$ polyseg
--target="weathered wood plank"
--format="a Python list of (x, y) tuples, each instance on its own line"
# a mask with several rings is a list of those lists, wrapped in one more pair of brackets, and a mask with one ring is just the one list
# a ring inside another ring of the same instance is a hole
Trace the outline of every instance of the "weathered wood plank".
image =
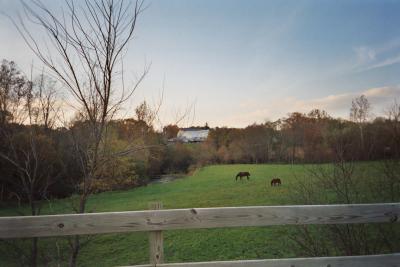
[[(244, 266), (253, 267), (326, 267), (400, 267), (400, 253), (394, 254), (361, 256), (333, 257), (298, 258), (288, 259), (277, 259), (255, 260), (225, 261), (204, 262), (182, 263), (170, 263), (157, 265), (157, 267), (246, 267)], [(136, 265), (130, 267), (150, 267), (155, 265)]]
[(372, 223), (393, 222), (399, 222), (400, 212), (400, 203), (375, 204), (333, 205), (272, 206), (231, 207), (217, 208), (201, 208), (142, 211), (79, 214), (34, 216), (0, 217), (0, 238), (13, 238), (36, 237), (90, 234), (125, 232), (138, 231), (155, 231), (177, 229), (212, 228), (227, 227), (254, 226), (316, 224)]
[[(162, 231), (150, 231), (149, 234), (149, 249), (150, 264), (156, 264), (156, 265), (160, 264), (164, 262), (164, 256), (163, 239), (163, 235)], [(163, 206), (161, 202), (153, 202), (149, 204), (149, 208), (153, 210), (160, 210), (164, 207)]]

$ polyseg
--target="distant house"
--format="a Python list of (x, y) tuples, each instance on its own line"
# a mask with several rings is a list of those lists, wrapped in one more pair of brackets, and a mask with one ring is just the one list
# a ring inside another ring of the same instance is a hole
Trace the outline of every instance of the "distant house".
[(176, 140), (178, 141), (187, 143), (192, 142), (202, 142), (206, 140), (208, 136), (209, 132), (209, 127), (192, 127), (188, 128), (181, 128), (178, 132)]

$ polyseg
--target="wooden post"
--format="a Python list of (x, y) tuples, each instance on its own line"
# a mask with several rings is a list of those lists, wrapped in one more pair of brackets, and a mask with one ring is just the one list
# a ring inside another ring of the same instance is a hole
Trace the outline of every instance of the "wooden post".
[[(163, 235), (162, 231), (150, 231), (149, 233), (150, 259), (150, 264), (155, 265), (163, 263), (164, 259), (163, 242)], [(151, 202), (148, 207), (152, 210), (158, 210), (163, 208), (162, 202)]]

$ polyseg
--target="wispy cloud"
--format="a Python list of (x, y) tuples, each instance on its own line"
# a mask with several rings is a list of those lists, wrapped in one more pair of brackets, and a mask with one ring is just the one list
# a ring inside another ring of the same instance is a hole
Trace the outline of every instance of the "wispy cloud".
[(353, 48), (353, 49), (356, 54), (358, 63), (360, 64), (364, 64), (372, 61), (375, 60), (376, 55), (376, 51), (373, 49), (369, 47), (365, 46), (359, 46), (361, 47), (357, 47)]
[(400, 55), (398, 55), (393, 57), (385, 59), (384, 60), (370, 66), (365, 68), (364, 70), (369, 70), (384, 67), (399, 63), (400, 63)]
[(353, 48), (356, 58), (357, 62), (355, 66), (355, 70), (359, 72), (380, 68), (400, 63), (400, 52), (399, 54), (400, 46), (400, 39), (397, 38), (387, 42), (375, 47), (368, 46), (364, 45), (357, 47)]
[(255, 122), (261, 123), (267, 119), (274, 120), (283, 117), (292, 112), (301, 112), (306, 113), (315, 108), (326, 110), (331, 116), (338, 117), (347, 118), (351, 104), (351, 100), (363, 94), (367, 97), (371, 104), (374, 112), (378, 116), (383, 115), (384, 109), (393, 102), (393, 99), (400, 99), (400, 85), (396, 86), (388, 86), (368, 89), (363, 91), (339, 94), (333, 95), (329, 95), (324, 97), (306, 100), (291, 97), (272, 100), (268, 105), (261, 105), (259, 101), (255, 100), (246, 100), (239, 104), (243, 109), (236, 114), (233, 114), (216, 122), (216, 125), (226, 125), (230, 126), (243, 127)]

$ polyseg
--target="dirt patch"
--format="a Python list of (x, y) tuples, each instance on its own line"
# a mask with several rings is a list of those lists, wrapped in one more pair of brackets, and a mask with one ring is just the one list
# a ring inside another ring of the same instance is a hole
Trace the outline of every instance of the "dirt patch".
[(167, 175), (163, 175), (157, 176), (151, 179), (151, 182), (148, 184), (155, 184), (160, 183), (162, 184), (171, 182), (177, 179), (180, 179), (184, 177), (184, 175), (178, 174), (165, 174)]

